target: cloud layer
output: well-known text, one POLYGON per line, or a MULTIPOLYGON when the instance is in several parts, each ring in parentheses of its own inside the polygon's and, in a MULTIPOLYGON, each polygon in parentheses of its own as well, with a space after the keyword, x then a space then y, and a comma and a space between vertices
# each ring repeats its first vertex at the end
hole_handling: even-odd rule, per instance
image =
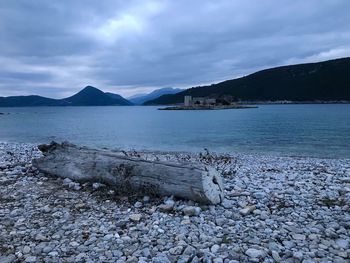
POLYGON ((72 1, 20 0, 3 0, 0 6, 0 96, 27 94, 37 94, 59 98, 73 93, 87 85, 93 85, 104 90, 129 95, 167 86, 186 88, 237 77, 265 68, 294 63, 318 61, 341 57, 350 56, 350 1, 346 0, 293 0, 240 1, 230 0, 208 1, 162 0, 156 1, 76 0, 72 1))

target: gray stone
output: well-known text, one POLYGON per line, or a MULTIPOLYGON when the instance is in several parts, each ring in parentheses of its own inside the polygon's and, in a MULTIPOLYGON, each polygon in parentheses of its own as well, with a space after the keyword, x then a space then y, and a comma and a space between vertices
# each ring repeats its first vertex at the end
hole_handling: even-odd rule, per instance
POLYGON ((342 177, 344 178, 340 178, 341 183, 350 183, 350 177, 342 177))
POLYGON ((216 217, 215 222, 218 226, 222 226, 226 224, 227 224, 228 220, 227 218, 217 218, 216 217))
POLYGON ((23 254, 29 254, 31 250, 32 249, 28 246, 24 246, 22 250, 23 254))
POLYGON ((295 247, 295 243, 293 241, 285 240, 286 241, 282 241, 283 245, 288 249, 294 248, 295 247))
POLYGON ((304 256, 302 252, 300 251, 297 251, 293 252, 293 257, 299 260, 299 261, 303 261, 302 260, 304 256))
POLYGON ((51 252, 53 248, 51 246, 47 246, 43 248, 42 251, 43 253, 47 253, 51 252))
POLYGON ((56 251, 51 251, 51 252, 47 254, 52 257, 56 257, 60 254, 56 251))
POLYGON ((254 194, 253 192, 253 197, 257 199, 263 199, 266 195, 266 193, 264 192, 255 192, 254 194))
POLYGON ((115 238, 113 234, 108 234, 104 236, 103 239, 107 241, 109 241, 115 238))
POLYGON ((220 247, 219 245, 215 244, 211 247, 210 251, 215 254, 216 253, 219 251, 220 247))
POLYGON ((159 211, 162 212, 167 212, 165 213, 170 212, 173 210, 173 205, 162 204, 158 206, 159 211))
POLYGON ((265 251, 257 249, 251 248, 250 248, 246 250, 245 254, 251 258, 265 258, 266 254, 265 251))
POLYGON ((147 247, 142 250, 142 255, 147 258, 151 256, 151 252, 149 248, 147 247))
POLYGON ((143 206, 142 202, 138 201, 134 204, 135 209, 136 208, 141 208, 143 206))
POLYGON ((28 256, 25 260, 25 262, 32 263, 37 262, 37 257, 35 256, 28 256))
POLYGON ((66 177, 63 181, 63 185, 67 185, 66 186, 70 185, 73 181, 71 179, 67 178, 66 177))
POLYGON ((5 256, 0 256, 0 262, 3 263, 12 263, 16 261, 16 256, 14 255, 9 255, 5 256))
POLYGON ((92 188, 95 190, 96 190, 105 186, 104 184, 98 183, 96 182, 92 184, 92 188))
POLYGON ((150 197, 148 196, 144 196, 143 198, 143 202, 146 203, 150 202, 150 197))
POLYGON ((186 255, 192 256, 195 255, 196 251, 196 250, 195 248, 191 246, 187 246, 184 251, 183 254, 186 255))
POLYGON ((302 241, 306 239, 306 236, 302 234, 294 234, 292 235, 293 239, 298 240, 302 240, 302 241))
POLYGON ((248 215, 253 212, 256 208, 256 206, 252 205, 254 206, 248 206, 244 208, 239 211, 241 215, 242 214, 244 216, 248 215))
POLYGON ((273 258, 276 262, 281 262, 282 259, 281 258, 278 252, 273 250, 271 253, 273 258))
POLYGON ((183 248, 182 246, 178 246, 174 247, 170 249, 169 248, 169 253, 173 255, 178 255, 182 254, 183 248))
POLYGON ((162 255, 158 255, 152 259, 152 262, 155 263, 171 263, 171 262, 165 254, 160 254, 162 255))
POLYGON ((129 219, 134 222, 139 222, 141 220, 142 216, 141 214, 133 214, 129 216, 129 219))
POLYGON ((349 240, 343 239, 338 239, 337 238, 336 243, 340 248, 344 249, 348 249, 349 247, 349 240))
POLYGON ((187 206, 183 208, 182 211, 184 214, 185 215, 192 216, 196 216, 200 214, 201 210, 201 208, 199 207, 191 206, 187 206))
POLYGON ((36 235, 35 240, 38 241, 45 241, 46 239, 47 238, 43 235, 39 233, 39 234, 36 235))

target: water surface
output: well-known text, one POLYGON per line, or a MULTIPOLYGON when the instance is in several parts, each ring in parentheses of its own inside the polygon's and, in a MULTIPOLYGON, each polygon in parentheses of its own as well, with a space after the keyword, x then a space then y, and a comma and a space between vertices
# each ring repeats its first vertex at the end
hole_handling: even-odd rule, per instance
POLYGON ((7 113, 0 116, 0 141, 7 141, 41 143, 46 143, 52 140, 61 141, 65 140, 89 146, 98 147, 156 150, 201 151, 205 148, 218 152, 236 152, 323 157, 350 158, 350 105, 330 104, 326 105, 262 105, 255 109, 240 109, 209 111, 158 111, 156 107, 133 106, 129 107, 46 107, 24 108, 0 108, 0 112, 7 113))

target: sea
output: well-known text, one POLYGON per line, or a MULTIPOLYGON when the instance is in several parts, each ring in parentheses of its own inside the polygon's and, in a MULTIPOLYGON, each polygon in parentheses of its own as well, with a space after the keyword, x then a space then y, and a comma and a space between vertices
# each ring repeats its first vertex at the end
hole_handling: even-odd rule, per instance
POLYGON ((75 107, 41 107, 19 108, 0 108, 0 112, 5 113, 0 115, 0 142, 9 142, 43 143, 69 141, 76 144, 99 148, 134 150, 202 152, 207 151, 221 153, 241 153, 286 156, 303 156, 325 158, 350 158, 350 104, 288 104, 286 105, 260 105, 256 108, 246 109, 181 111, 159 111, 158 107, 148 106, 75 107))

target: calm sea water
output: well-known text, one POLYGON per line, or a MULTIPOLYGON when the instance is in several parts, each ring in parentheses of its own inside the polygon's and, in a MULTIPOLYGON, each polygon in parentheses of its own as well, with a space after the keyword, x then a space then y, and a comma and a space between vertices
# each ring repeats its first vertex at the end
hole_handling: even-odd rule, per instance
POLYGON ((156 107, 51 107, 25 108, 0 108, 0 112, 11 114, 0 115, 0 141, 6 141, 44 143, 54 140, 59 141, 68 140, 75 143, 96 147, 121 148, 142 150, 201 151, 205 148, 218 152, 235 152, 322 157, 350 158, 350 104, 345 105, 263 105, 256 109, 225 110, 209 111, 158 111, 156 107))

